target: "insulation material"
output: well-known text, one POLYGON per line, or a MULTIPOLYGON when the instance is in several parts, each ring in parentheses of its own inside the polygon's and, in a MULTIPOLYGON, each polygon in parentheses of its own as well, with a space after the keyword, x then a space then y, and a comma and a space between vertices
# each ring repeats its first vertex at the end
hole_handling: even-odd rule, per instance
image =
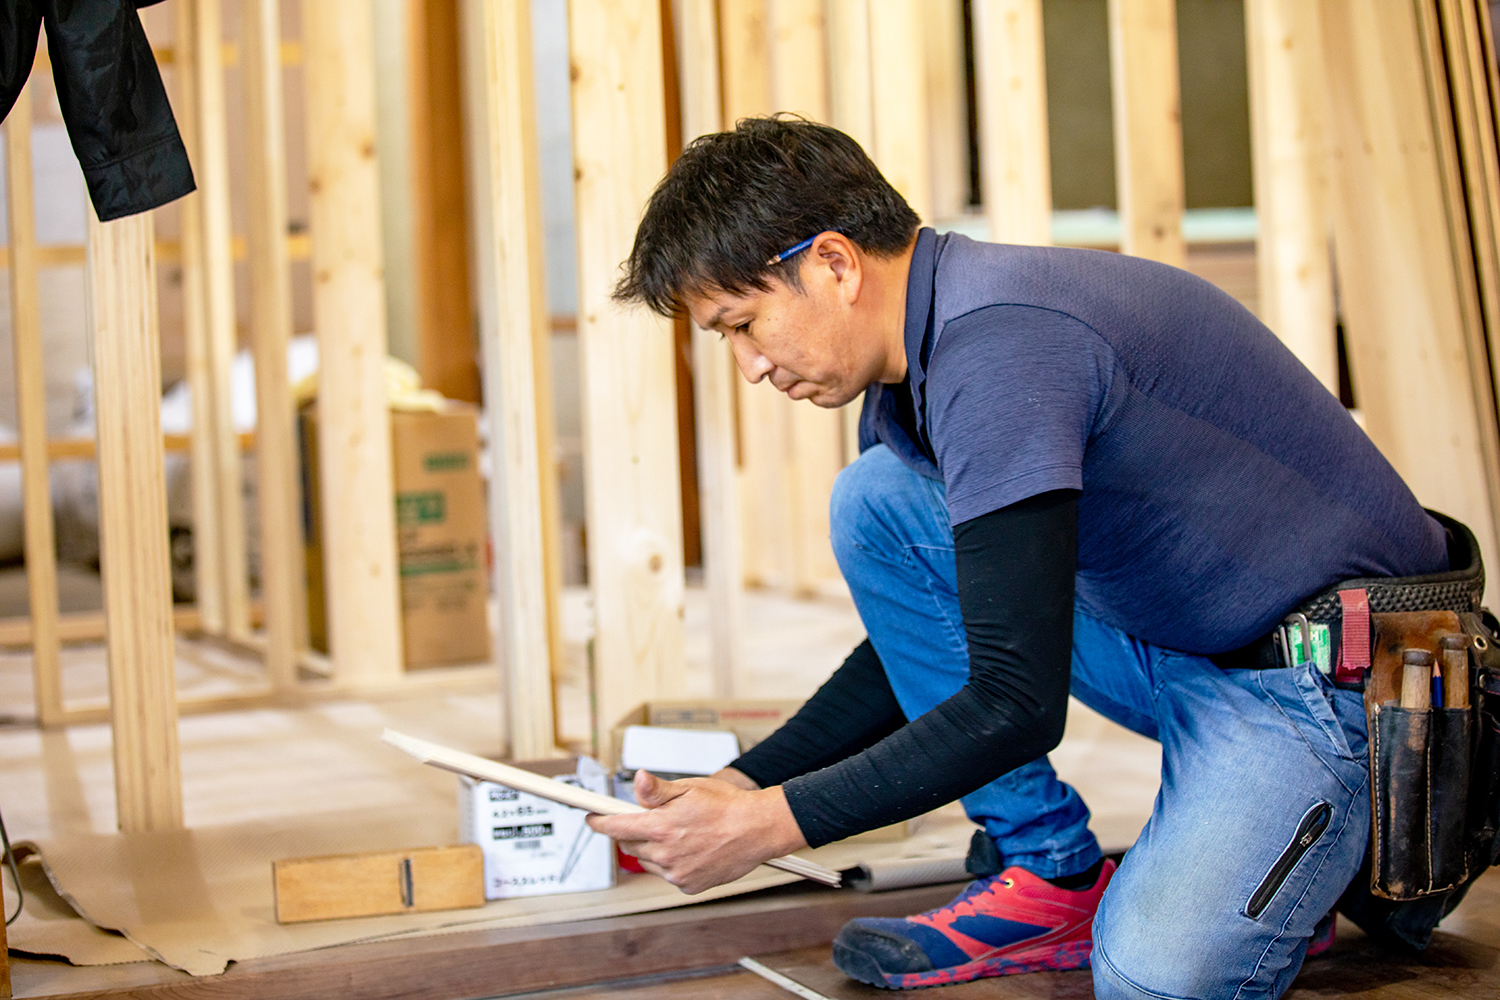
MULTIPOLYGON (((280 925, 275 920, 271 862, 278 858, 382 850, 414 845, 452 843, 456 835, 452 814, 394 814, 389 811, 342 812, 339 817, 250 823, 163 833, 61 836, 35 845, 61 898, 94 926, 118 931, 154 958, 197 976, 220 974, 229 962, 306 951, 345 943, 464 930, 521 927, 641 913, 722 898, 798 881, 795 875, 762 867, 733 883, 690 897, 653 875, 622 873, 617 887, 606 891, 497 900, 479 909, 280 925)), ((902 844, 840 843, 804 853, 807 858, 836 869, 903 855, 928 856, 945 844, 966 843, 975 827, 954 806, 928 817, 920 834, 902 844)), ((70 941, 54 933, 52 951, 68 958, 94 954, 82 931, 70 941)))

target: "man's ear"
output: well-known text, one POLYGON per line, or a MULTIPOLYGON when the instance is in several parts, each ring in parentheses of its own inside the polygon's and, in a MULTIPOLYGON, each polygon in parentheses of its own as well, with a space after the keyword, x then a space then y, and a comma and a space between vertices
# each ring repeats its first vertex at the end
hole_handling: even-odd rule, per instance
POLYGON ((850 304, 858 300, 862 285, 863 273, 862 260, 856 247, 845 235, 832 231, 825 231, 817 236, 810 251, 830 271, 840 287, 841 296, 850 304))

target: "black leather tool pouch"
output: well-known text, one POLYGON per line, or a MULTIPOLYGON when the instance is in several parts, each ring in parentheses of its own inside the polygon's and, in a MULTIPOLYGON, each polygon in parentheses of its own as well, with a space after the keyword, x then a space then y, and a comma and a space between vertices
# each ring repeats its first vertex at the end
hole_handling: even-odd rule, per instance
POLYGON ((1470 711, 1463 709, 1408 710, 1395 705, 1376 705, 1373 710, 1371 752, 1373 819, 1371 888, 1376 895, 1395 900, 1408 900, 1450 890, 1467 880, 1469 869, 1464 834, 1470 766, 1470 711))

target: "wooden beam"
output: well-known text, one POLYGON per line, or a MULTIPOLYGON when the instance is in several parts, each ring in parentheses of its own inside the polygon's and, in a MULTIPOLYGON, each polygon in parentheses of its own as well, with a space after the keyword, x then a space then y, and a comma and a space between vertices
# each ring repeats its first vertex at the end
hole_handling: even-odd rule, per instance
MULTIPOLYGON (((774 486, 785 490, 785 499, 778 506, 785 512, 786 526, 779 532, 760 525, 755 542, 759 550, 787 557, 788 585, 795 594, 814 594, 840 575, 831 549, 828 511, 833 482, 843 465, 842 430, 839 412, 789 400, 767 383, 753 387, 767 409, 774 407, 778 419, 744 428, 757 459, 782 466, 774 486)), ((830 121, 828 64, 824 10, 822 0, 769 0, 770 30, 769 49, 773 102, 778 111, 793 111, 818 122, 830 121)))
POLYGON ((1326 186, 1322 39, 1318 7, 1303 0, 1245 0, 1256 213, 1260 317, 1332 392, 1338 393, 1338 369, 1326 186))
POLYGON ((976 82, 983 194, 991 241, 1046 246, 1051 244, 1051 211, 1050 160, 1041 0, 975 0, 973 7, 976 82))
POLYGON ((924 61, 927 77, 927 118, 930 141, 930 165, 934 219, 957 218, 967 211, 970 191, 969 176, 969 144, 963 8, 962 0, 929 0, 924 6, 924 61))
POLYGON ((483 330, 485 390, 491 447, 490 525, 495 545, 494 588, 499 600, 511 757, 519 759, 545 758, 557 753, 552 680, 553 645, 549 608, 558 600, 546 568, 545 536, 556 533, 556 509, 544 503, 542 482, 554 474, 549 452, 542 452, 538 408, 551 397, 537 392, 539 355, 549 348, 529 4, 514 0, 482 0, 484 91, 476 96, 484 111, 483 137, 487 147, 481 206, 487 215, 486 243, 479 257, 490 292, 485 298, 483 330))
POLYGON ((109 672, 117 814, 122 832, 178 829, 183 825, 177 730, 168 527, 160 420, 160 350, 152 216, 148 213, 101 224, 90 210, 88 223, 90 294, 97 436, 99 451, 99 511, 104 602, 108 626, 106 644, 109 672))
MULTIPOLYGON (((872 80, 869 0, 831 0, 827 6, 827 27, 829 70, 830 124, 854 138, 868 154, 874 152, 874 110, 872 102, 872 80)), ((844 464, 852 463, 858 456, 858 425, 862 400, 856 400, 841 410, 844 464)))
POLYGON ((194 64, 199 155, 195 166, 202 212, 202 274, 206 323, 207 365, 206 380, 195 385, 195 396, 206 389, 215 487, 214 494, 225 632, 232 639, 249 634, 247 546, 243 496, 243 464, 234 442, 231 391, 231 370, 237 346, 227 133, 228 125, 222 57, 222 0, 193 0, 196 7, 194 64))
POLYGON ((40 311, 31 135, 32 123, 31 91, 22 90, 4 123, 9 237, 14 264, 9 273, 10 303, 23 495, 25 566, 31 615, 34 695, 38 721, 42 727, 54 725, 62 710, 57 568, 47 449, 44 354, 40 311))
MULTIPOLYGON (((209 342, 204 242, 205 214, 202 191, 194 191, 181 199, 181 231, 179 253, 182 287, 183 334, 187 381, 192 389, 189 470, 192 497, 194 556, 194 595, 206 632, 224 636, 227 617, 220 534, 218 462, 215 453, 212 350, 209 342)), ((174 11, 176 103, 181 137, 194 164, 201 161, 201 116, 199 112, 197 59, 198 39, 196 2, 183 0, 174 11)))
MULTIPOLYGON (((1475 334, 1479 311, 1472 292, 1472 253, 1455 229, 1462 212, 1453 202, 1462 195, 1444 167, 1452 143, 1446 97, 1435 108, 1429 95, 1430 21, 1424 28, 1422 12, 1404 0, 1325 0, 1322 9, 1331 147, 1330 172, 1336 260, 1354 390, 1371 437, 1424 504, 1460 518, 1474 530, 1488 562, 1496 559, 1495 414, 1492 391, 1480 395, 1476 388, 1475 334)), ((1495 586, 1490 583, 1486 599, 1493 601, 1495 586)))
POLYGON ((1108 5, 1118 204, 1122 227, 1121 251, 1183 268, 1187 254, 1181 228, 1185 199, 1181 133, 1175 0, 1109 0, 1108 5))
POLYGON ((459 62, 459 0, 424 0, 409 5, 409 95, 413 238, 416 249, 417 353, 423 385, 448 397, 474 403, 480 402, 480 375, 470 296, 463 123, 459 62))
POLYGON ((873 147, 868 150, 883 173, 927 225, 934 219, 928 108, 925 33, 926 4, 921 0, 876 0, 869 5, 873 147))
MULTIPOLYGON (((715 697, 732 697, 744 654, 744 579, 739 486, 736 457, 735 394, 734 379, 738 377, 729 346, 722 337, 693 325, 691 330, 694 374, 696 437, 705 581, 709 599, 711 676, 715 697)), ((674 4, 683 137, 687 140, 722 130, 718 17, 715 0, 679 0, 674 4)))
POLYGON ((719 27, 723 110, 722 125, 731 130, 740 118, 767 114, 774 110, 770 79, 767 0, 719 0, 719 27))
POLYGON ((247 147, 251 152, 248 168, 249 337, 254 358, 257 423, 255 446, 261 589, 266 631, 264 659, 272 687, 291 687, 297 680, 296 658, 306 626, 298 457, 295 434, 295 409, 290 390, 287 355, 292 329, 290 274, 285 232, 288 218, 285 128, 280 43, 280 0, 241 0, 241 33, 244 49, 243 76, 247 147))
POLYGON ((661 10, 655 2, 626 5, 603 0, 569 0, 569 26, 579 265, 579 349, 581 358, 589 572, 595 608, 596 737, 640 702, 683 690, 683 574, 672 325, 642 308, 622 308, 609 298, 621 261, 629 255, 642 206, 666 168, 661 10))
POLYGON ((368 3, 311 3, 302 9, 305 52, 305 110, 310 177, 314 315, 320 345, 319 396, 320 466, 329 641, 337 677, 353 683, 385 683, 401 675, 401 620, 396 557, 390 427, 385 394, 386 321, 377 168, 375 157, 372 14, 368 3))

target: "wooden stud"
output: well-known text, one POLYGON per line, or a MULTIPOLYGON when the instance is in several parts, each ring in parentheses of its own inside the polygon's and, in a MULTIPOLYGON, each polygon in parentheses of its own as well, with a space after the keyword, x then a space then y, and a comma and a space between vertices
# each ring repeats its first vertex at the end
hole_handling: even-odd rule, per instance
POLYGON ((202 220, 203 283, 208 353, 207 383, 195 387, 208 389, 215 495, 226 636, 239 640, 249 633, 247 547, 244 514, 241 456, 234 444, 230 373, 237 347, 225 95, 222 55, 221 0, 196 0, 195 74, 196 106, 198 114, 198 154, 196 176, 199 186, 202 220))
MULTIPOLYGON (((209 341, 206 294, 203 192, 195 191, 181 199, 181 234, 179 252, 183 293, 183 332, 187 382, 192 388, 189 474, 192 488, 195 599, 206 633, 226 635, 226 608, 222 554, 218 466, 215 450, 212 357, 209 341)), ((179 131, 193 163, 200 162, 200 115, 198 109, 197 34, 197 3, 184 0, 175 9, 174 84, 179 131)))
POLYGON ((926 225, 934 218, 930 150, 924 17, 926 6, 921 0, 876 0, 869 5, 869 23, 873 136, 872 158, 896 190, 902 194, 926 225))
POLYGON ((183 825, 177 730, 168 526, 160 422, 160 351, 152 216, 148 212, 101 224, 90 210, 88 228, 91 324, 99 472, 99 513, 117 810, 121 831, 136 832, 178 829, 183 825))
POLYGON ((396 558, 390 426, 385 395, 386 324, 377 168, 375 157, 372 15, 368 3, 310 3, 302 9, 305 52, 305 111, 311 187, 314 316, 320 344, 319 401, 322 503, 330 649, 338 678, 355 683, 383 683, 401 675, 401 621, 396 558))
POLYGON ((999 242, 1047 246, 1051 244, 1051 209, 1050 162, 1041 0, 976 0, 973 7, 976 83, 981 150, 982 187, 991 240, 999 242))
POLYGON ((410 45, 409 93, 413 239, 416 248, 417 354, 423 385, 454 399, 477 403, 480 398, 480 377, 469 286, 469 243, 465 198, 463 118, 459 66, 459 0, 424 0, 409 5, 410 45))
POLYGON ((933 218, 944 219, 962 216, 968 209, 970 189, 969 174, 969 146, 963 5, 961 0, 929 0, 924 6, 924 36, 928 110, 926 116, 930 138, 933 218))
POLYGON ((1259 228, 1257 244, 1260 317, 1332 392, 1339 391, 1325 168, 1322 44, 1318 7, 1303 0, 1245 0, 1256 212, 1259 228))
MULTIPOLYGON (((774 406, 780 421, 746 429, 746 436, 762 447, 764 462, 777 462, 784 470, 778 478, 786 496, 780 506, 787 516, 785 531, 763 534, 755 540, 761 552, 785 552, 790 588, 796 594, 815 594, 840 576, 829 539, 829 503, 834 479, 843 465, 842 430, 839 412, 789 400, 767 383, 755 387, 767 408, 774 406)), ((823 0, 769 0, 770 22, 769 49, 773 103, 778 111, 793 111, 818 122, 828 122, 830 114, 823 0)))
POLYGON ((595 607, 596 735, 641 702, 683 690, 683 576, 672 325, 640 307, 624 308, 609 300, 621 261, 629 255, 642 206, 666 168, 661 10, 656 4, 620 4, 604 0, 569 0, 569 24, 580 293, 578 329, 582 382, 589 572, 595 607))
POLYGON ((1445 172, 1443 120, 1430 103, 1421 13, 1411 3, 1324 0, 1322 29, 1328 84, 1334 246, 1354 388, 1369 434, 1423 503, 1461 519, 1474 531, 1488 561, 1497 557, 1493 473, 1487 461, 1495 434, 1493 396, 1476 399, 1472 339, 1477 310, 1468 304, 1461 262, 1456 262, 1452 182, 1445 172))
MULTIPOLYGON (((870 0, 827 0, 826 10, 829 62, 830 124, 854 138, 868 154, 874 147, 874 111, 871 99, 870 0)), ((862 401, 856 400, 842 409, 843 460, 847 465, 858 457, 858 427, 862 401)))
POLYGON ((722 73, 723 127, 732 129, 740 118, 773 112, 768 45, 767 0, 719 0, 719 30, 722 73))
POLYGON ((1109 0, 1108 6, 1118 201, 1122 230, 1121 252, 1181 267, 1186 265, 1186 251, 1181 228, 1185 202, 1180 113, 1175 0, 1109 0))
POLYGON ((297 681, 296 657, 305 625, 305 604, 299 478, 294 406, 290 392, 287 355, 292 326, 289 262, 285 237, 288 209, 282 69, 279 56, 280 28, 279 0, 242 0, 243 78, 249 175, 248 226, 250 342, 254 356, 257 422, 255 449, 259 527, 261 592, 266 630, 265 661, 272 687, 290 687, 297 681))
POLYGON ((487 292, 482 308, 485 388, 490 426, 491 457, 490 522, 495 543, 494 584, 501 610, 500 641, 505 669, 511 756, 528 760, 556 754, 552 677, 553 644, 549 606, 557 600, 547 573, 544 539, 557 515, 544 501, 541 482, 554 474, 539 437, 539 406, 551 399, 538 393, 537 355, 549 351, 545 287, 529 5, 515 0, 486 0, 481 4, 484 90, 482 98, 486 167, 478 200, 487 220, 480 228, 485 240, 479 256, 487 292))
POLYGON ((25 563, 30 609, 35 704, 39 726, 55 725, 64 711, 60 667, 59 613, 56 556, 47 451, 44 355, 41 325, 31 141, 32 115, 30 90, 22 90, 4 123, 7 172, 7 201, 11 263, 9 277, 25 531, 25 563))
MULTIPOLYGON (((695 423, 705 581, 709 602, 711 677, 715 697, 732 697, 744 650, 744 579, 739 486, 736 456, 734 362, 726 340, 693 324, 691 333, 694 368, 695 423)), ((690 139, 722 129, 718 17, 714 0, 679 0, 674 4, 683 137, 690 139)))

